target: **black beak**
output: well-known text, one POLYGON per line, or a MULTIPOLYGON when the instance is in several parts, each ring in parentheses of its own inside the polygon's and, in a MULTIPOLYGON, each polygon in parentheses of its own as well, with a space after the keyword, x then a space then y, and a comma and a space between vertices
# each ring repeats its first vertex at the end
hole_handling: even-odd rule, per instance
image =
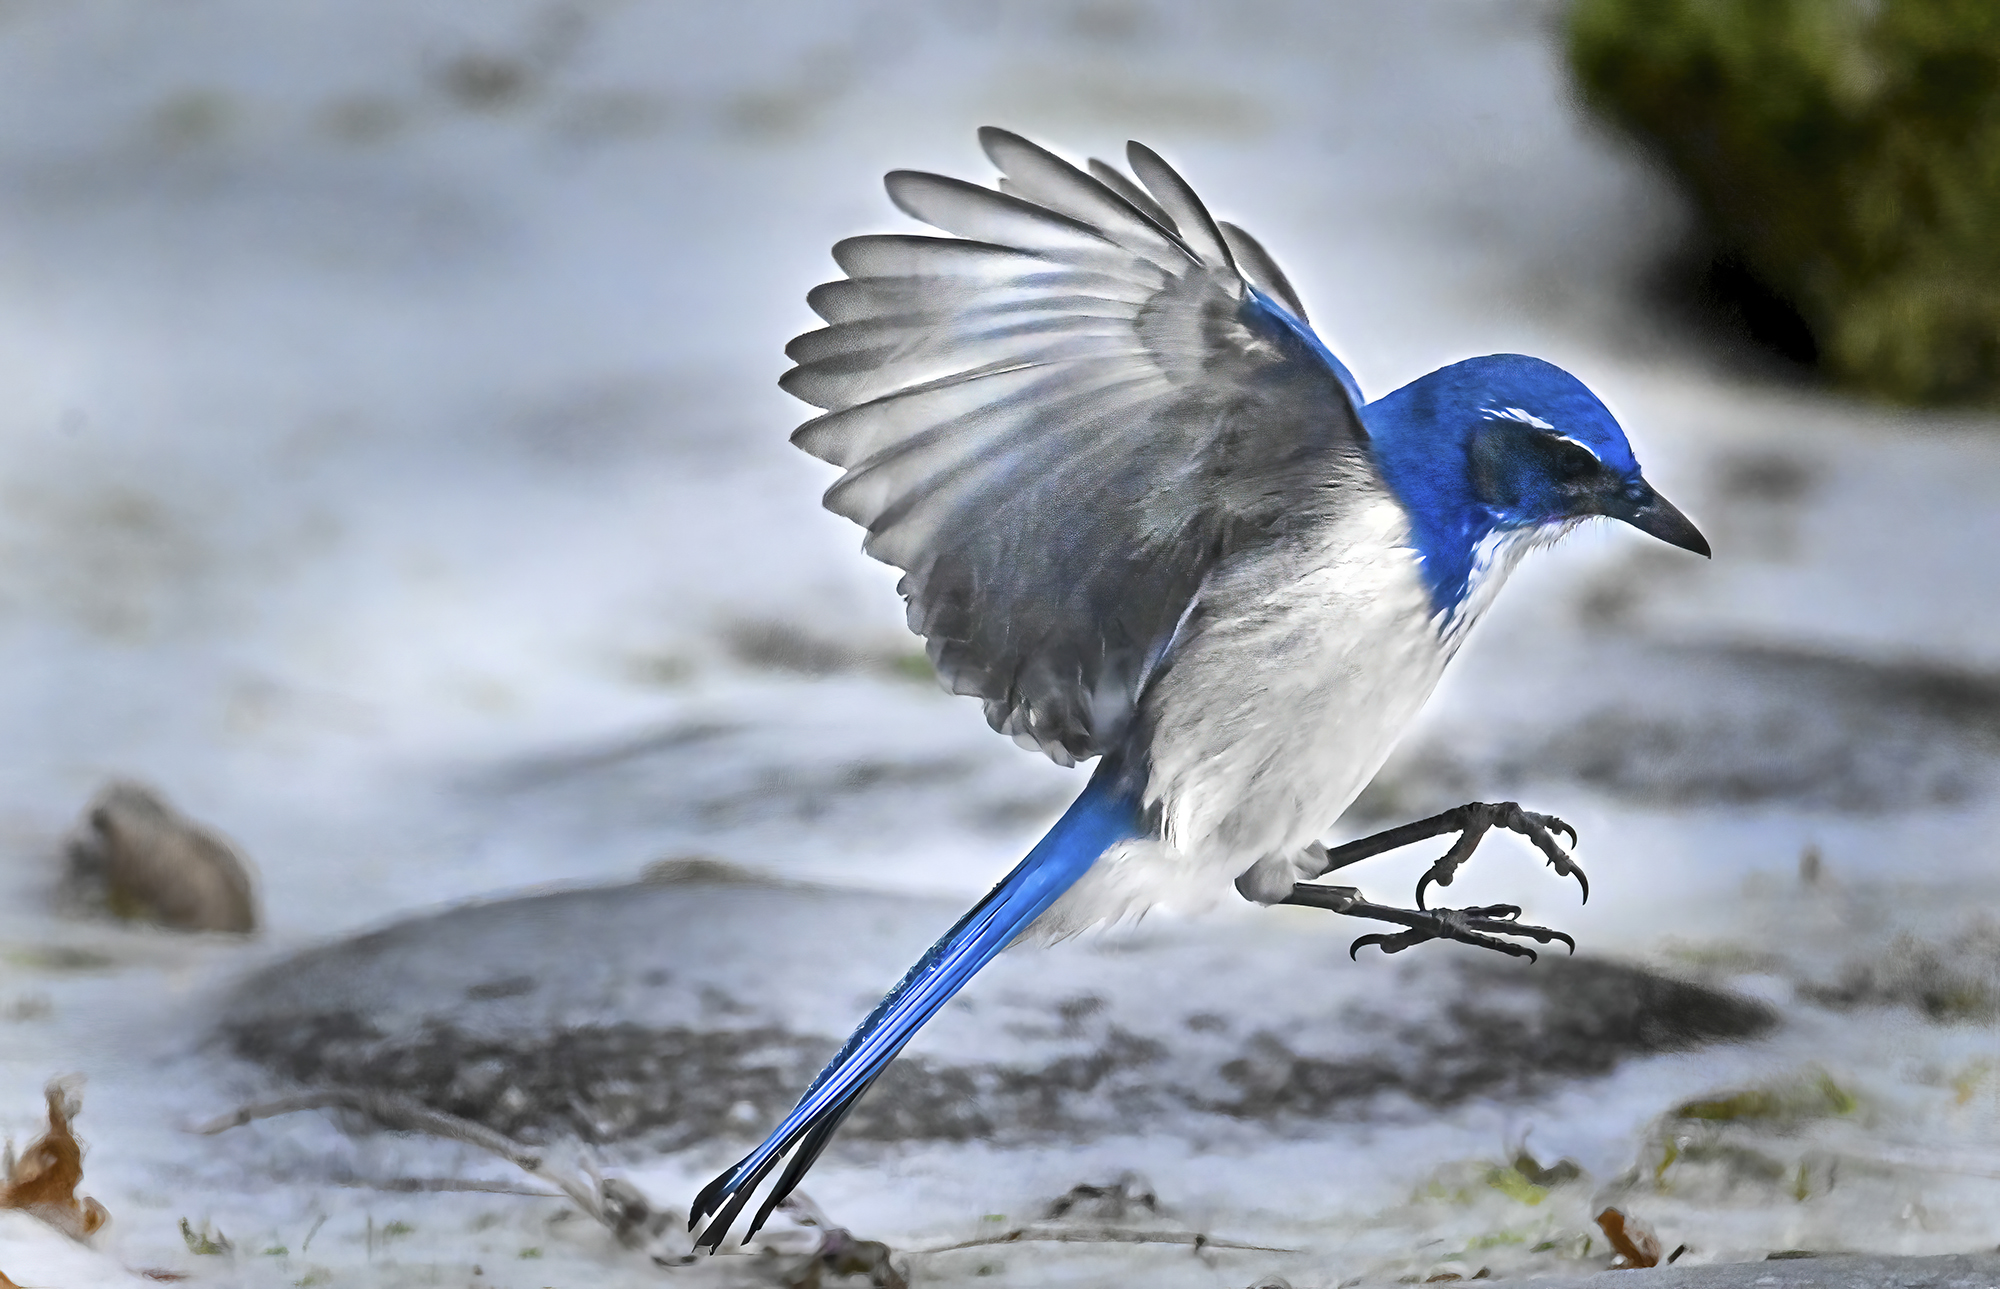
POLYGON ((1621 493, 1604 507, 1604 514, 1628 523, 1634 527, 1671 545, 1705 557, 1711 557, 1711 549, 1706 539, 1685 515, 1641 480, 1636 486, 1621 493))

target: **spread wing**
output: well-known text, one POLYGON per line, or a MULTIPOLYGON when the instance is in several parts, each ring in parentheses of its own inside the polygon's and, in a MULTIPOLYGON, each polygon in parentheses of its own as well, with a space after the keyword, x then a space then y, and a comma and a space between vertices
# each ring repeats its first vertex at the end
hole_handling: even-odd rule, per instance
POLYGON ((940 176, 899 170, 886 178, 890 198, 908 214, 955 237, 872 235, 839 242, 833 256, 848 278, 816 287, 807 300, 829 325, 793 340, 783 388, 827 413, 800 426, 792 441, 845 471, 824 503, 867 529, 867 553, 901 569, 909 622, 953 692, 980 696, 992 726, 1064 763, 1109 751, 1127 724, 1140 688, 1212 566, 1326 510, 1325 493, 1366 450, 1352 379, 1305 325, 1303 308, 1271 258, 1242 230, 1213 221, 1187 184, 1148 148, 1132 143, 1127 158, 1144 188, 1098 161, 1087 174, 1010 132, 983 129, 980 142, 1003 175, 998 191, 940 176))

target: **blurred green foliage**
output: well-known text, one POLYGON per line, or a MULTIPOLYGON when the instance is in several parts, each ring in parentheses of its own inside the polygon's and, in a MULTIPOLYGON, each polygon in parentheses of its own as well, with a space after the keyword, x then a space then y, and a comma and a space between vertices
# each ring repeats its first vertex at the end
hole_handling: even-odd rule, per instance
POLYGON ((1685 182, 1721 238, 1768 285, 1793 303, 1813 333, 1823 366, 1842 384, 1881 396, 1921 402, 2000 399, 2000 0, 1576 0, 1569 21, 1569 56, 1588 102, 1656 149, 1685 182))
POLYGON ((1683 1103, 1671 1112, 1677 1119, 1723 1123, 1752 1123, 1789 1129, 1806 1120, 1853 1115, 1861 1106, 1856 1096, 1822 1072, 1815 1077, 1788 1084, 1746 1090, 1723 1096, 1699 1099, 1683 1103))

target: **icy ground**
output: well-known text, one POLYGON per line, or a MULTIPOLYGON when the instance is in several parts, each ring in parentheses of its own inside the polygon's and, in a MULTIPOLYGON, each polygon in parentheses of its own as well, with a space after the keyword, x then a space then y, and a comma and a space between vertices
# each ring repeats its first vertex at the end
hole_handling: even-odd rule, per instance
MULTIPOLYGON (((113 1214, 92 1250, 0 1214, 0 1269, 25 1286, 136 1283, 145 1269, 245 1285, 745 1283, 764 1273, 742 1257, 663 1274, 549 1199, 382 1189, 397 1179, 523 1180, 467 1149, 292 1116, 205 1138, 188 1126, 286 1085, 230 1045, 224 1014, 293 954, 455 902, 634 881, 653 860, 694 856, 849 893, 775 908, 709 924, 702 970, 800 965, 748 999, 810 1037, 836 1037, 901 958, 1014 860, 1078 782, 986 732, 975 706, 918 680, 888 573, 816 502, 826 471, 784 444, 801 411, 772 384, 839 235, 899 226, 875 178, 892 165, 983 175, 971 130, 994 120, 1085 155, 1144 137, 1274 250, 1370 393, 1472 352, 1531 351, 1577 371, 1621 413, 1653 478, 1709 532, 1713 565, 1612 530, 1586 532, 1524 569, 1352 826, 1510 794, 1578 823, 1594 893, 1584 909, 1515 842, 1491 842, 1453 898, 1516 901, 1596 954, 1764 1001, 1781 1019, 1756 1039, 1683 1051, 1632 1048, 1608 1073, 1472 1086, 1461 1096, 1293 1096, 1259 1033, 1319 1062, 1478 1057, 1440 1020, 1461 997, 1545 977, 1452 949, 1347 962, 1348 925, 1244 908, 1007 959, 911 1050, 934 1070, 1099 1051, 1119 1017, 1161 1052, 1047 1119, 964 1140, 888 1128, 835 1145, 808 1188, 837 1221, 909 1253, 921 1282, 1244 1285, 1271 1273, 1301 1285, 1602 1267, 1590 1217, 1611 1201, 1707 1262, 1796 1248, 1919 1253, 1989 1248, 2000 1216, 1995 753, 2000 753, 2000 434, 1992 417, 1893 412, 1831 398, 1722 351, 1670 316, 1642 286, 1682 224, 1665 186, 1572 113, 1541 4, 756 4, 10 0, 0 4, 0 725, 0 1126, 20 1144, 37 1134, 44 1081, 84 1073, 85 1190, 113 1214), (257 859, 270 928, 254 942, 167 937, 55 916, 58 839, 106 776, 149 779, 257 859), (1116 1221, 1298 1252, 1051 1243, 920 1253, 1038 1218, 1057 1195, 1139 1171, 1160 1201, 1116 1221), (1547 1191, 1504 1167, 1522 1141, 1543 1164, 1572 1156, 1585 1176, 1547 1191), (1171 1103, 1168 1085, 1277 1109, 1171 1103), (180 1221, 234 1248, 196 1255, 180 1221)), ((507 937, 455 938, 393 932, 432 948, 373 997, 421 1015, 454 969, 522 1012, 553 977, 510 967, 507 937)), ((611 1141, 602 1162, 676 1208, 775 1111, 754 1098, 716 1139, 611 1141)), ((597 967, 677 951, 640 929, 522 940, 517 955, 617 1000, 638 987, 597 967)), ((1402 899, 1426 857, 1375 861, 1358 878, 1376 899, 1402 899)))

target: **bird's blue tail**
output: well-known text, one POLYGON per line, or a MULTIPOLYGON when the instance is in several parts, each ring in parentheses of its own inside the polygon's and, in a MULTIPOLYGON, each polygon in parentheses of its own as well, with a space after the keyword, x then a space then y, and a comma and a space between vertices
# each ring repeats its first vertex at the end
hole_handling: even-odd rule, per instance
POLYGON ((748 1240, 801 1180, 851 1108, 900 1049, 974 975, 1063 894, 1115 843, 1139 835, 1138 812, 1134 797, 1107 756, 1083 792, 1026 858, 929 950, 873 1010, 810 1085, 788 1117, 753 1152, 709 1184, 694 1200, 689 1228, 710 1216, 695 1244, 715 1250, 763 1180, 789 1156, 787 1166, 743 1237, 748 1240))

